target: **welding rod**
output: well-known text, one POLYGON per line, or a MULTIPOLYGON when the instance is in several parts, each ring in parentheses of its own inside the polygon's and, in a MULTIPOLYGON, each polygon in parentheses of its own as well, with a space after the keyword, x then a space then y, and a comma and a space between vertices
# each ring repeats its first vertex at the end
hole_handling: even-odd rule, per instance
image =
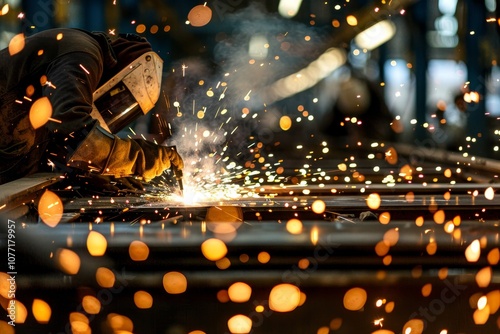
MULTIPOLYGON (((181 196, 183 196, 183 192, 184 188, 183 186, 183 182, 182 177, 183 179, 183 174, 182 169, 178 169, 177 167, 172 165, 172 170, 174 174, 176 181, 177 181, 181 196)), ((175 145, 170 147, 172 148, 172 149, 176 151, 177 151, 177 149, 175 145)))
POLYGON ((182 170, 175 168, 174 167, 174 171, 175 177, 177 181, 181 195, 182 197, 183 195, 183 190, 184 190, 183 186, 183 182, 182 177, 183 179, 183 174, 182 170))

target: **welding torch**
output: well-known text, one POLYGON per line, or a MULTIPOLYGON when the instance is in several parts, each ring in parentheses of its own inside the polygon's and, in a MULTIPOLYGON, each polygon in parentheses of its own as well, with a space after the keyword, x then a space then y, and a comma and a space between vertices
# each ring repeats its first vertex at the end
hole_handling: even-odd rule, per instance
MULTIPOLYGON (((183 196, 183 189, 184 191, 183 182, 183 173, 182 169, 180 169, 172 164, 171 168, 174 174, 176 181, 177 181, 181 196, 183 196)), ((171 148, 177 152, 177 150, 176 146, 171 146, 171 148)))
POLYGON ((183 182, 182 177, 183 179, 183 173, 181 169, 176 169, 178 168, 173 167, 174 174, 178 184, 181 196, 183 196, 183 190, 184 190, 183 186, 183 182))

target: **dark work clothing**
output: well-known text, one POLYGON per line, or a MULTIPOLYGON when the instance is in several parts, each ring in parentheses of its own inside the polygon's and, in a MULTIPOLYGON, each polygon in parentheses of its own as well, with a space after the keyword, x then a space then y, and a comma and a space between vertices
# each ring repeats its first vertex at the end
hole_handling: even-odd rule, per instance
MULTIPOLYGON (((4 183, 39 170, 41 164, 47 165, 47 161, 42 161, 50 141, 63 141, 70 133, 93 125, 94 121, 91 116, 93 91, 97 88, 103 72, 103 66, 105 62, 113 66, 113 56, 104 35, 92 35, 78 30, 58 29, 42 32, 26 39, 24 48, 18 53, 11 56, 8 49, 0 50, 0 110, 1 114, 0 129, 0 183, 4 183), (52 104, 52 117, 62 123, 50 121, 44 126, 36 130, 30 125, 29 112, 32 104, 43 96, 47 96, 52 104), (49 84, 42 85, 44 75, 49 84), (32 87, 33 93, 29 92, 28 87, 32 87), (81 66, 85 67, 89 74, 84 71, 81 66)), ((51 160, 57 160, 56 156, 51 160)))
MULTIPOLYGON (((49 160, 64 171, 67 166, 68 156, 72 154, 94 129, 97 122, 90 116, 93 103, 93 92, 101 85, 121 70, 117 63, 129 63, 143 53, 151 50, 150 45, 142 40, 137 42, 144 48, 127 48, 127 42, 119 44, 115 51, 112 46, 113 42, 103 33, 92 33, 74 29, 54 29, 41 32, 25 39, 25 46, 18 54, 10 55, 8 49, 0 50, 0 184, 5 183, 37 171, 49 165, 49 160), (52 105, 52 119, 39 129, 34 129, 29 120, 30 109, 34 102, 43 97, 47 97, 52 105), (117 59, 120 54, 134 59, 117 59)), ((119 161, 113 161, 113 147, 126 147, 129 151, 118 153, 121 158, 125 157, 124 165, 115 172, 120 176, 124 173, 144 176, 149 179, 155 176, 165 167, 165 162, 157 163, 160 148, 150 143, 120 139, 111 135, 111 143, 106 151, 99 152, 101 156, 107 156, 106 165, 110 162, 118 165, 119 161), (146 171, 151 165, 155 173, 146 171)), ((99 172, 114 175, 115 171, 108 169, 99 172)), ((101 147, 96 143, 92 143, 91 147, 101 147)))

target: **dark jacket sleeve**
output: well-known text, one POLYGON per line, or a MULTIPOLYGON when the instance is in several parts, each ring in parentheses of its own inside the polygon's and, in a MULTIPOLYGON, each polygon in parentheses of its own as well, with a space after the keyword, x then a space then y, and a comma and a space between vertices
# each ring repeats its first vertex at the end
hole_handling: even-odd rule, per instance
POLYGON ((58 151, 56 156, 52 155, 58 146, 73 134, 93 124, 93 119, 89 116, 92 109, 92 94, 96 87, 102 74, 103 54, 99 43, 91 35, 71 29, 54 29, 41 32, 23 40, 25 46, 18 52, 12 55, 7 48, 0 51, 0 106, 1 110, 0 145, 0 182, 6 182, 35 172, 52 161, 57 160, 59 155, 62 159, 64 154, 58 151), (41 98, 49 98, 49 108, 43 108, 51 118, 43 126, 34 128, 30 116, 39 116, 40 111, 32 107, 41 98))

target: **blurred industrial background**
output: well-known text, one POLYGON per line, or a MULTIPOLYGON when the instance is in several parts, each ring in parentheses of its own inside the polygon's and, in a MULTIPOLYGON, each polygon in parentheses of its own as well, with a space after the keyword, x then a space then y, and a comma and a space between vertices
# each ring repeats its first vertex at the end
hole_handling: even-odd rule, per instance
POLYGON ((112 33, 135 33, 147 38, 164 61, 162 93, 155 108, 119 134, 175 144, 186 160, 184 199, 170 194, 176 182, 164 177, 149 184, 146 193, 112 195, 66 184, 56 175, 44 175, 15 184, 18 194, 0 190, 1 255, 6 261, 13 224, 16 232, 16 274, 10 274, 5 261, 0 269, 0 301, 3 308, 0 333, 157 333, 161 334, 278 333, 474 334, 500 332, 499 226, 500 206, 496 193, 500 168, 500 26, 498 0, 282 0, 256 1, 234 0, 195 1, 143 0, 0 0, 0 48, 6 48, 13 37, 62 26, 112 33), (45 195, 62 210, 54 228, 44 221, 38 205, 45 195), (17 326, 10 324, 10 276, 16 276, 17 326))

